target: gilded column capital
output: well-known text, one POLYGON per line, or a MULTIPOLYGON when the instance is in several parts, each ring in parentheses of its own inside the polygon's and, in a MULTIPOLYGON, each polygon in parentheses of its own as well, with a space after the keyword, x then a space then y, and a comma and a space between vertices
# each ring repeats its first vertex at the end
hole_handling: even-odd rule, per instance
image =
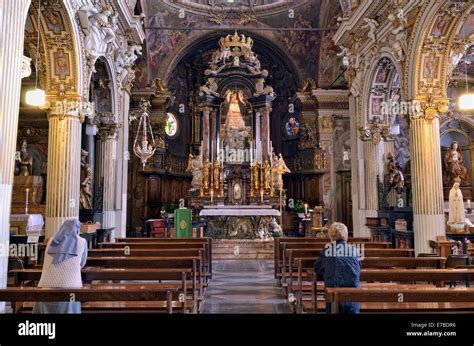
POLYGON ((449 103, 449 98, 434 98, 430 93, 426 98, 413 100, 415 106, 413 110, 410 115, 410 121, 413 121, 421 119, 430 121, 436 118, 439 118, 441 113, 444 113, 448 111, 449 103))
POLYGON ((359 128, 361 135, 360 139, 365 142, 372 142, 376 144, 380 143, 382 141, 393 141, 393 137, 390 130, 390 127, 372 123, 369 123, 364 126, 359 128))
POLYGON ((78 119, 82 123, 86 116, 92 117, 95 112, 95 105, 93 102, 85 101, 79 96, 78 95, 74 96, 64 97, 60 98, 52 97, 47 98, 45 105, 40 108, 44 110, 48 113, 48 119, 57 118, 63 120, 67 118, 78 119))

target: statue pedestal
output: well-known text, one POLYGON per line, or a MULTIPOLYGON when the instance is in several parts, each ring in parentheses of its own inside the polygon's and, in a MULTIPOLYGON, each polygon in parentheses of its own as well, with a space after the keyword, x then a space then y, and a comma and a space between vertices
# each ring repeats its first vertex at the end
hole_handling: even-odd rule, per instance
POLYGON ((26 198, 26 191, 28 188, 28 214, 40 214, 44 215, 45 211, 45 205, 41 204, 43 193, 43 176, 15 176, 14 180, 12 197, 11 214, 25 214, 26 198))

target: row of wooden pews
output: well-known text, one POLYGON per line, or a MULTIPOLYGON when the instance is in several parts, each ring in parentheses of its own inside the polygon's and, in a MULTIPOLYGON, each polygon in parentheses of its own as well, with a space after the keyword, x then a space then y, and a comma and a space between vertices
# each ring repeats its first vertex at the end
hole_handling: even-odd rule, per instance
POLYGON ((323 278, 318 278, 314 271, 314 265, 320 253, 329 239, 295 238, 281 238, 275 241, 275 274, 284 291, 292 310, 297 313, 324 312, 326 303, 331 303, 332 313, 338 313, 338 302, 361 302, 361 312, 455 312, 474 312, 473 292, 468 283, 474 280, 474 268, 466 266, 456 269, 445 269, 447 257, 414 257, 413 249, 389 249, 390 243, 371 242, 367 239, 350 239, 349 243, 360 246, 364 245, 364 257, 361 262, 361 288, 325 288, 323 278))
MULTIPOLYGON (((171 313, 175 312, 186 313, 199 313, 203 307, 205 289, 212 276, 212 240, 208 238, 123 238, 114 243, 101 243, 99 249, 89 250, 86 266, 82 271, 84 287, 79 289, 49 289, 35 287, 41 276, 41 258, 36 268, 10 271, 14 278, 14 286, 0 290, 0 301, 11 301, 15 313, 30 313, 34 301, 70 301, 71 297, 76 301, 81 301, 82 313, 171 313)), ((41 250, 44 257, 45 245, 41 250)))

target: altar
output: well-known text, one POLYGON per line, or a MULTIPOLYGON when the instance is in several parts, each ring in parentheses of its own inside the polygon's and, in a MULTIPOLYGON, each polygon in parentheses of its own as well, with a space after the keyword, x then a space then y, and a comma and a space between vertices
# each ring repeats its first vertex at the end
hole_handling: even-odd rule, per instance
POLYGON ((252 38, 236 33, 220 38, 219 43, 220 48, 212 53, 209 63, 209 68, 205 71, 206 83, 199 88, 198 106, 202 115, 202 140, 200 145, 196 145, 188 160, 188 170, 193 176, 188 198, 189 206, 201 217, 207 220, 207 236, 218 239, 271 239, 274 230, 278 231, 280 227, 277 222, 281 222, 280 212, 285 202, 286 195, 283 185, 282 175, 289 172, 281 154, 276 155, 270 137, 270 114, 272 110, 272 103, 276 96, 272 87, 265 84, 269 73, 262 67, 258 57, 252 50, 253 42, 252 38))
POLYGON ((272 237, 274 232, 280 229, 275 220, 281 216, 279 211, 267 205, 226 206, 224 205, 210 205, 204 207, 198 215, 207 220, 207 226, 206 235, 216 239, 268 239, 272 237))

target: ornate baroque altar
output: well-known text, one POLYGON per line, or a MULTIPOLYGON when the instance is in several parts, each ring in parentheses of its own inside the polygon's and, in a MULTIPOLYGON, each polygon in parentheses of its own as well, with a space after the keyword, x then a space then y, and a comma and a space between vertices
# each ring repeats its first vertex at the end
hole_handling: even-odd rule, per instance
POLYGON ((189 193, 189 205, 200 212, 200 216, 208 220, 208 235, 214 238, 238 238, 242 239, 255 238, 266 239, 271 237, 270 228, 277 228, 275 218, 281 216, 280 212, 285 199, 285 192, 283 188, 282 174, 289 172, 282 157, 275 154, 270 139, 270 117, 272 102, 276 96, 271 86, 266 85, 268 70, 262 69, 258 56, 252 51, 253 39, 236 32, 219 40, 220 49, 213 52, 208 68, 205 72, 206 83, 200 87, 198 102, 202 117, 202 142, 198 153, 190 154, 188 171, 193 173, 193 179, 189 193))

